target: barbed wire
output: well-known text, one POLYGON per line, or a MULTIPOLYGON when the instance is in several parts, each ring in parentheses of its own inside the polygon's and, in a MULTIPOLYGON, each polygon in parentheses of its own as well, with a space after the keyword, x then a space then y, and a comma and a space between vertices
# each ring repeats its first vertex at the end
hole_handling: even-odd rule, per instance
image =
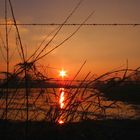
MULTIPOLYGON (((140 23, 85 23, 87 24, 82 24, 83 27, 84 26, 140 26, 140 23)), ((59 26, 63 24, 59 23, 18 23, 15 25, 19 26, 59 26)), ((64 24, 64 26, 77 26, 82 25, 78 23, 66 23, 68 24, 64 24)), ((12 23, 7 23, 8 26, 14 25, 16 24, 12 23)), ((0 23, 0 26, 4 26, 7 24, 3 23, 0 23)))

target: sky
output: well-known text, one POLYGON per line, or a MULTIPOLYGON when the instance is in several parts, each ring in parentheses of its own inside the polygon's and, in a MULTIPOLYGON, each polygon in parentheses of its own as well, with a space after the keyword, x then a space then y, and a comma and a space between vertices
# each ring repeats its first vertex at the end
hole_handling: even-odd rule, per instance
MULTIPOLYGON (((46 67, 47 74, 51 77, 57 77, 59 69, 63 69, 67 70, 68 78, 71 78, 78 70, 85 60, 87 61, 81 73, 81 77, 83 77, 90 71, 91 73, 99 75, 111 70, 119 68, 125 68, 126 64, 126 60, 128 59, 129 67, 132 68, 136 68, 140 66, 140 41, 139 37, 140 33, 140 26, 122 26, 83 26, 76 34, 57 49, 42 59, 37 62, 37 65, 41 67, 43 64, 44 70, 46 67), (48 66, 56 69, 47 69, 48 66)), ((82 23, 93 10, 95 12, 86 23, 140 23, 140 0, 84 0, 80 6, 68 21, 67 23, 82 23)), ((66 18, 79 1, 80 0, 11 0, 13 7, 17 23, 63 23, 66 18)), ((19 26, 19 30, 24 48, 25 52, 27 58, 35 51, 43 39, 51 32, 56 31, 57 26, 19 26)), ((21 61, 16 48, 16 32, 13 26, 9 30, 10 66, 12 72, 13 65, 15 65, 21 61)), ((62 29, 53 41, 47 48, 45 51, 46 52, 57 45, 70 35, 78 27, 72 26, 64 26, 62 29)), ((0 0, 0 23, 4 23, 4 0, 0 0)), ((0 70, 2 71, 6 70, 5 61, 0 53, 0 63, 1 61, 0 70)), ((4 36, 5 38, 4 26, 0 26, 0 33, 4 40, 4 36)), ((12 20, 11 11, 8 5, 8 18, 10 22, 12 20)), ((47 39, 43 46, 50 40, 54 33, 47 38, 47 39)), ((0 46, 2 49, 2 42, 0 39, 0 46)), ((4 55, 6 55, 4 51, 6 51, 3 48, 4 55)))

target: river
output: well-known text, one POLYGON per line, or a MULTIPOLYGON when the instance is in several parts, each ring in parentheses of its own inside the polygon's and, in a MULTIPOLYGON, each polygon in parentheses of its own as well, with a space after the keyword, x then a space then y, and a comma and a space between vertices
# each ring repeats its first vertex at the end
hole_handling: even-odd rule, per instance
MULTIPOLYGON (((28 89, 28 103, 27 101, 27 97, 25 93, 25 89, 10 89, 9 91, 7 103, 7 118, 10 120, 15 120, 26 121, 27 117, 27 113, 28 115, 28 120, 33 121, 38 121, 42 120, 56 122, 64 123, 65 122, 71 122, 80 121, 86 119, 95 119, 93 120, 100 119, 114 118, 125 119, 135 119, 140 118, 140 114, 139 110, 140 108, 138 105, 126 104, 122 102, 118 101, 119 102, 109 101, 105 99, 107 98, 102 97, 100 93, 98 91, 84 88, 75 88, 71 89, 57 88, 43 88, 39 89, 28 89)), ((5 119, 6 103, 6 93, 5 95, 6 90, 1 90, 0 103, 0 115, 1 119, 5 119)))

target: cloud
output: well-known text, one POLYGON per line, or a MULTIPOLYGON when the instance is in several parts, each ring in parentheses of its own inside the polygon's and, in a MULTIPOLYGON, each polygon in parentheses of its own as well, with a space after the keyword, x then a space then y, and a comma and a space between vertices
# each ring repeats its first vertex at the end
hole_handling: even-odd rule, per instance
MULTIPOLYGON (((21 26, 18 25, 18 26, 20 33, 28 33, 29 30, 27 30, 29 29, 24 26, 23 26, 19 25, 21 26)), ((13 26, 14 22, 13 19, 9 18, 7 20, 8 28, 12 28, 14 25, 13 26), (11 25, 10 26, 10 24, 11 24, 11 25)), ((5 20, 6 19, 0 18, 0 22, 1 24, 5 24, 6 23, 5 20)), ((1 30, 4 30, 5 28, 5 26, 1 26, 1 30)), ((17 24, 22 24, 21 23, 20 21, 16 21, 17 24)))

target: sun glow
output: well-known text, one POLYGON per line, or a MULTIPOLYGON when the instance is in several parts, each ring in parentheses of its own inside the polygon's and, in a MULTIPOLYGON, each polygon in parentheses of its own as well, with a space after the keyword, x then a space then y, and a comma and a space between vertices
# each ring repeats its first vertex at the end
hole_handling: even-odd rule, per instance
MULTIPOLYGON (((63 109, 64 107, 64 103, 65 97, 64 95, 65 91, 64 93, 64 88, 60 88, 60 92, 59 103, 60 109, 63 109)), ((58 121, 59 124, 63 124, 64 122, 61 118, 60 116, 60 119, 58 121)))
POLYGON ((63 124, 65 122, 61 120, 57 122, 60 124, 63 124))
POLYGON ((63 109, 64 105, 64 88, 60 88, 60 101, 59 99, 60 108, 63 109))

